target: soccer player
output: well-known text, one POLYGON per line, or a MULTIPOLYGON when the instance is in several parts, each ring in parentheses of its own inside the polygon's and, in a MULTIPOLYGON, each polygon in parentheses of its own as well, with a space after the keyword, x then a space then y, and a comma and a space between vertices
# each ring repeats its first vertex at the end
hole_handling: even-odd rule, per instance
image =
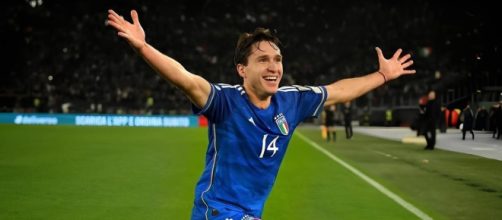
POLYGON ((136 10, 131 10, 132 24, 112 10, 109 11, 107 24, 113 27, 152 68, 168 81, 184 92, 193 104, 194 113, 205 115, 209 120, 209 143, 207 148, 205 168, 196 187, 192 219, 261 219, 264 204, 274 184, 281 163, 294 130, 300 122, 309 117, 318 117, 324 106, 348 101, 360 96, 381 85, 404 74, 412 74, 416 71, 407 69, 413 62, 409 54, 401 56, 402 49, 397 50, 390 59, 384 58, 381 50, 376 48, 380 68, 373 73, 360 77, 341 80, 325 86, 286 86, 279 88, 279 84, 283 75, 283 59, 279 45, 279 40, 268 29, 258 28, 252 33, 245 33, 240 36, 236 47, 234 59, 236 70, 243 80, 243 85, 214 84, 197 75, 191 73, 175 60, 157 50, 145 41, 145 33, 142 28, 136 10))

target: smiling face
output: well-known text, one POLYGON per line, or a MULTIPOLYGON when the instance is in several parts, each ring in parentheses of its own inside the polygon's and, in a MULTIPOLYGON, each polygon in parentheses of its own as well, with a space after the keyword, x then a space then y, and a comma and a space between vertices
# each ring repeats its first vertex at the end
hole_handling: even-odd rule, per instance
POLYGON ((252 47, 252 52, 247 59, 247 64, 237 64, 237 70, 239 74, 243 79, 244 87, 248 93, 255 96, 259 99, 263 100, 268 98, 277 92, 283 72, 282 57, 281 52, 277 45, 269 41, 260 41, 253 44, 252 47))

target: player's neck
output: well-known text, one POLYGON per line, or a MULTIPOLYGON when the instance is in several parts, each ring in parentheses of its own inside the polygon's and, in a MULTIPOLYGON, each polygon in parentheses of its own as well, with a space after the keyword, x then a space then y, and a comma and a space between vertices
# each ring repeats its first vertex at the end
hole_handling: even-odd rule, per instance
POLYGON ((271 102, 271 96, 269 95, 260 95, 256 93, 253 89, 249 88, 245 85, 243 86, 250 101, 254 106, 260 109, 267 109, 271 102))

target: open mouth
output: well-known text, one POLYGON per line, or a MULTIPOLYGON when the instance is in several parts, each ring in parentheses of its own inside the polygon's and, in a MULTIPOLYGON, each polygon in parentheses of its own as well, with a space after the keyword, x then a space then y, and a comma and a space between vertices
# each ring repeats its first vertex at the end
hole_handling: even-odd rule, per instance
POLYGON ((278 78, 277 76, 267 76, 263 77, 263 79, 269 82, 275 82, 279 79, 278 78))

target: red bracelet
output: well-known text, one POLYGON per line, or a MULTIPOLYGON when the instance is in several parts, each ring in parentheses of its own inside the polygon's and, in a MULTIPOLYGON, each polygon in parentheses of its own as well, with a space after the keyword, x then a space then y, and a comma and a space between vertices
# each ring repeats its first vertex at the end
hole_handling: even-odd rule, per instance
POLYGON ((388 82, 387 81, 387 79, 385 75, 386 74, 381 73, 383 72, 378 71, 377 72, 381 74, 384 79, 384 83, 388 82))

